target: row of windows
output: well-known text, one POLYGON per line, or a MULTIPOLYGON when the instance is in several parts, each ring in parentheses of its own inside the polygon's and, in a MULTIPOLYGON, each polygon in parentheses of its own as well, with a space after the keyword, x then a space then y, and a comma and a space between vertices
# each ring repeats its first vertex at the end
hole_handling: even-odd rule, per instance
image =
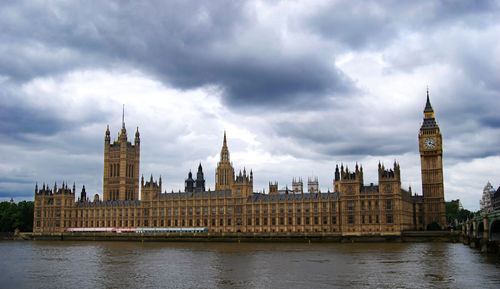
MULTIPOLYGON (((173 208, 162 209, 143 209, 143 216, 149 216, 151 211, 153 216, 164 216, 166 211, 167 217, 172 215, 176 216, 180 214, 181 216, 197 214, 198 215, 209 215, 209 207, 195 207, 197 208, 190 207, 186 209, 185 207, 172 209, 173 208)), ((77 217, 87 217, 102 216, 102 217, 109 216, 129 216, 129 209, 116 209, 112 210, 108 209, 109 210, 79 210, 76 214, 77 217)), ((216 213, 229 215, 233 213, 233 207, 211 207, 210 209, 211 215, 216 215, 216 213)), ((253 211, 256 214, 260 214, 261 210, 257 207, 254 211, 250 205, 247 209, 247 214, 252 214, 253 211)), ((235 206, 234 211, 236 215, 242 214, 242 206, 235 206)), ((273 214, 277 213, 275 209, 268 211, 267 207, 262 211, 265 215, 270 212, 273 214)), ((140 209, 135 210, 130 208, 130 215, 133 217, 135 212, 139 216, 140 209)), ((296 212, 298 213, 302 213, 301 205, 297 205, 296 212)), ((304 212, 308 213, 311 212, 306 204, 304 212)), ((293 213, 291 205, 288 210, 288 213, 293 213)), ((335 212, 335 202, 332 206, 332 211, 335 212)), ((281 208, 280 213, 284 212, 283 208, 281 208)), ((316 207, 313 211, 319 212, 316 207)), ((326 207, 322 212, 327 212, 326 207)))
MULTIPOLYGON (((436 129, 424 129, 426 130, 421 130, 422 134, 426 135, 430 135, 437 134, 438 132, 438 130, 436 129)), ((425 117, 427 118, 431 118, 431 115, 427 116, 425 117)))
MULTIPOLYGON (((328 217, 322 217, 324 218, 314 217, 300 217, 294 218, 290 217, 286 218, 282 217, 278 218, 248 218, 246 225, 251 226, 253 225, 258 226, 262 225, 266 226, 287 225, 328 225, 328 217)), ((153 220, 150 225, 150 220, 143 220, 142 225, 147 227, 151 225, 154 227, 159 226, 175 227, 180 226, 233 226, 232 218, 213 219, 183 219, 153 220)), ((141 221, 134 222, 134 220, 117 220, 97 221, 92 220, 88 221, 64 221, 64 226, 68 227, 72 225, 76 227, 95 227, 105 227, 116 226, 133 227, 135 223, 137 226, 141 226, 141 221)), ((241 218, 236 218, 234 225, 241 226, 243 223, 241 218)), ((337 222, 336 215, 331 218, 331 224, 336 226, 337 222)), ((38 221, 36 226, 40 227, 40 222, 38 221)))
MULTIPOLYGON (((375 215, 374 217, 371 215, 367 215, 369 216, 362 215, 361 218, 361 223, 364 224, 379 224, 379 215, 375 215)), ((387 224, 391 224, 394 222, 392 214, 387 214, 386 217, 386 222, 387 224)), ((355 222, 355 216, 353 215, 348 215, 348 224, 354 224, 355 222)))
MULTIPOLYGON (((151 210, 153 216, 164 216, 166 211, 167 217, 172 215, 176 216, 180 213, 183 217, 186 213, 189 215, 197 214, 195 215, 209 215, 209 207, 191 207, 187 208, 183 207, 181 208, 167 208, 165 211, 163 208, 151 210)), ((85 217, 94 217, 94 211, 96 216, 114 216, 129 216, 129 209, 116 209, 112 210, 108 209, 106 214, 106 210, 81 210, 77 211, 77 217, 83 217, 85 213, 85 217)), ((211 207, 210 210, 212 215, 214 215, 218 212, 220 214, 233 214, 233 207, 211 207)), ((261 210, 260 206, 255 206, 253 209, 252 206, 247 206, 247 214, 260 214, 261 210)), ((355 201, 347 201, 347 210, 351 211, 355 210, 355 201)), ((386 210, 392 210, 392 200, 386 200, 386 210)), ((234 210, 236 214, 242 214, 242 206, 235 206, 234 210)), ((311 212, 309 203, 304 205, 304 212, 308 213, 311 212)), ((302 213, 302 208, 301 204, 296 204, 296 213, 302 213)), ((313 203, 313 212, 319 212, 318 203, 313 203)), ((265 215, 269 213, 268 206, 262 206, 262 211, 265 215)), ((275 214, 277 211, 277 207, 272 204, 270 213, 275 214)), ((327 212, 327 203, 322 203, 322 212, 327 212)), ((336 203, 331 203, 331 212, 336 212, 336 203)), ((150 216, 150 209, 145 208, 144 210, 144 216, 150 216)), ((293 213, 293 206, 291 204, 287 208, 287 213, 293 213)), ((284 213, 285 207, 282 203, 279 207, 279 212, 284 213)), ((118 194, 118 191, 111 191, 110 193, 112 198, 118 194)), ((361 200, 361 209, 365 211, 365 202, 361 200)), ((130 215, 133 216, 136 210, 130 208, 130 215)), ((368 208, 370 211, 372 202, 367 202, 368 208)), ((378 201, 375 201, 375 208, 378 209, 378 201)), ((140 216, 140 209, 137 209, 137 215, 140 216)), ((37 216, 40 216, 40 211, 37 209, 37 216)), ((128 191, 129 194, 132 195, 132 191, 128 191)), ((55 212, 59 215, 59 210, 55 212)), ((45 216, 47 216, 47 211, 45 211, 45 216)), ((66 211, 64 211, 65 215, 66 217, 66 211)))
MULTIPOLYGON (((288 225, 337 225, 337 217, 332 215, 330 224, 328 222, 329 218, 325 216, 321 218, 316 216, 317 217, 291 217, 267 218, 265 217, 261 219, 259 217, 253 218, 248 218, 246 225, 265 226, 288 225)), ((233 226, 232 218, 222 218, 218 219, 212 218, 211 220, 207 219, 187 219, 189 220, 183 219, 152 220, 152 227, 161 226, 173 227, 182 226, 209 226, 209 224, 212 226, 233 226)), ((76 227, 95 227, 108 227, 112 226, 127 227, 134 227, 134 225, 141 226, 141 221, 134 222, 134 220, 106 220, 96 221, 92 220, 88 221, 68 221, 64 220, 64 227, 69 227, 72 225, 76 227)), ((369 216, 361 215, 361 224, 379 224, 379 216, 367 215, 369 216)), ((392 214, 386 214, 386 223, 391 224, 394 222, 392 214)), ((348 215, 348 224, 354 224, 355 219, 355 215, 348 215)), ((235 225, 239 226, 244 225, 241 218, 235 218, 235 225)), ((149 220, 143 220, 142 225, 146 227, 150 226, 149 220)), ((55 223, 56 227, 60 226, 59 219, 55 223)), ((40 227, 40 221, 37 221, 35 226, 40 227)))
MULTIPOLYGON (((366 208, 369 210, 373 209, 372 208, 372 203, 371 201, 367 201, 366 204, 368 206, 365 206, 365 201, 361 201, 361 210, 365 210, 366 208)), ((355 210, 355 201, 348 201, 347 204, 347 208, 350 212, 351 211, 355 210)), ((392 200, 386 200, 386 205, 385 209, 388 210, 392 210, 392 200)), ((374 206, 374 208, 378 210, 379 209, 379 205, 378 201, 375 201, 374 206)))

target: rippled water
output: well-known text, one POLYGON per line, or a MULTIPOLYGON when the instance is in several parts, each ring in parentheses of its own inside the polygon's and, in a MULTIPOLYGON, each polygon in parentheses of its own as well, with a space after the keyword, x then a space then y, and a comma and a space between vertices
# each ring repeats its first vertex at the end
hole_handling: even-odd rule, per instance
POLYGON ((435 243, 365 243, 343 244, 338 243, 322 244, 285 243, 159 243, 119 242, 85 242, 30 241, 24 242, 0 242, 0 288, 242 288, 329 288, 333 287, 374 288, 500 288, 500 261, 498 255, 486 255, 461 244, 435 243))

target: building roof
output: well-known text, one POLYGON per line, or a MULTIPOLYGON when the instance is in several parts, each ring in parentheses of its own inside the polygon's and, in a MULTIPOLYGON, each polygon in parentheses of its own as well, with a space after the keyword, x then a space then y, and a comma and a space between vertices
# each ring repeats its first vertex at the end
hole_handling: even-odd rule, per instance
POLYGON ((164 193, 158 194, 154 196, 155 199, 172 198, 180 198, 201 197, 222 197, 226 196, 227 197, 232 195, 232 194, 231 190, 221 190, 219 191, 215 191, 193 192, 180 192, 164 193))
POLYGON ((437 128, 438 126, 435 120, 435 118, 432 118, 428 119, 424 119, 422 126, 422 128, 437 128))
POLYGON ((112 201, 106 201, 90 202, 86 201, 82 202, 78 202, 76 203, 76 207, 99 207, 120 206, 139 206, 141 201, 139 200, 114 200, 112 201))
POLYGON ((330 194, 326 193, 315 193, 293 194, 294 193, 286 194, 276 194, 270 195, 272 194, 255 193, 247 198, 247 202, 277 201, 294 200, 309 200, 332 199, 336 199, 338 194, 335 192, 330 194))

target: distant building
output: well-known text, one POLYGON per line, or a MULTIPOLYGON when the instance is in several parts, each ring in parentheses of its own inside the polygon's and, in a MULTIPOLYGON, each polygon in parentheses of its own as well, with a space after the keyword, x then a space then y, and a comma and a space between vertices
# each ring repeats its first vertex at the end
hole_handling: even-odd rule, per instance
POLYGON ((494 194, 492 198, 492 205, 493 211, 500 211, 500 185, 494 194))
POLYGON ((312 178, 308 178, 308 192, 312 194, 313 193, 318 193, 319 191, 319 186, 318 177, 314 177, 312 178))
POLYGON ((458 205, 458 209, 459 211, 464 209, 463 208, 463 207, 460 201, 460 199, 456 199, 458 200, 451 200, 450 203, 456 203, 458 205))
POLYGON ((483 212, 488 212, 492 210, 492 200, 494 193, 495 195, 495 190, 489 181, 488 181, 484 188, 483 189, 483 193, 482 198, 480 201, 480 210, 483 212))
POLYGON ((293 193, 303 193, 303 183, 302 178, 298 178, 298 179, 293 178, 292 183, 292 189, 293 193))

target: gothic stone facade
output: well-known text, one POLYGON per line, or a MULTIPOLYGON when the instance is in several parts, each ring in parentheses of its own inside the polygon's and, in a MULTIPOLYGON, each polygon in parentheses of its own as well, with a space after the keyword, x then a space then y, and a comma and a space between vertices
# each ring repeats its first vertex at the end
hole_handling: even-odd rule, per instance
POLYGON ((71 188, 66 184, 35 188, 35 204, 34 231, 38 233, 58 233, 70 228, 75 228, 198 227, 204 227, 213 232, 339 232, 345 235, 396 234, 406 230, 421 230, 434 221, 445 226, 444 196, 442 166, 442 140, 428 96, 424 114, 424 120, 419 136, 422 171, 423 196, 412 195, 411 190, 401 188, 400 166, 395 161, 390 169, 379 163, 378 168, 378 184, 363 185, 363 167, 356 165, 353 171, 342 165, 336 167, 333 182, 333 192, 314 191, 305 193, 301 190, 279 191, 277 183, 269 183, 269 194, 253 192, 253 171, 236 174, 230 159, 225 133, 215 177, 215 190, 206 191, 201 163, 198 168, 197 179, 193 181, 191 171, 186 180, 185 192, 162 193, 162 179, 154 180, 152 176, 146 181, 141 177, 140 188, 141 196, 139 200, 139 133, 137 129, 134 145, 128 142, 124 122, 117 141, 111 145, 108 128, 105 135, 103 201, 96 194, 92 200, 86 197, 85 186, 75 202, 75 185, 71 188))

